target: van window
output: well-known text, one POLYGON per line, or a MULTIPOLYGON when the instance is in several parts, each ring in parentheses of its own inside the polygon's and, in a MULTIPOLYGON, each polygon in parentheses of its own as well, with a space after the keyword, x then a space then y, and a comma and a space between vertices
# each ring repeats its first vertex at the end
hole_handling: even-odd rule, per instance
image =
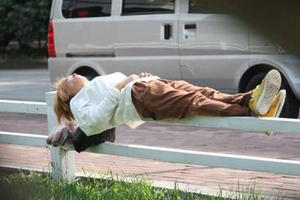
POLYGON ((111 6, 112 0, 63 0, 62 9, 62 13, 65 18, 78 18, 97 17, 103 17, 110 16, 111 14, 111 6))
POLYGON ((175 0, 123 0, 122 16, 123 15, 134 15, 153 14, 159 14, 174 13, 175 9, 175 0))
POLYGON ((189 13, 224 13, 224 9, 223 9, 221 4, 220 6, 220 1, 223 1, 221 0, 189 0, 189 13))

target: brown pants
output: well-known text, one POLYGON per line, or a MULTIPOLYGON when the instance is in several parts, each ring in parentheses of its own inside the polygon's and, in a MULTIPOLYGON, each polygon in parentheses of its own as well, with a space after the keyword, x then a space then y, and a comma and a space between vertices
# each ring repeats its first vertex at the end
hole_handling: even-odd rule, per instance
POLYGON ((251 111, 248 105, 251 96, 251 92, 232 95, 225 94, 208 87, 198 87, 188 83, 185 81, 174 81, 162 79, 153 81, 147 82, 138 82, 133 85, 132 90, 132 101, 140 116, 147 118, 151 118, 156 120, 160 120, 173 118, 182 119, 193 115, 206 116, 251 116, 251 111))

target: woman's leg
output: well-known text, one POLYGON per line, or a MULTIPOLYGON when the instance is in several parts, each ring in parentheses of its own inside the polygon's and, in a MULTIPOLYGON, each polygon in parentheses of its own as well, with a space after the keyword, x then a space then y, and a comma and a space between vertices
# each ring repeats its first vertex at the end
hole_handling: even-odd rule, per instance
POLYGON ((185 81, 179 80, 181 81, 176 81, 161 79, 161 81, 173 87, 173 88, 190 92, 194 91, 199 92, 204 95, 208 98, 213 100, 220 101, 225 103, 234 104, 238 104, 242 105, 247 106, 251 98, 252 91, 245 93, 240 93, 232 95, 228 94, 222 93, 212 88, 206 87, 201 87, 193 85, 185 81))
POLYGON ((205 95, 198 91, 186 91, 182 89, 176 89, 169 83, 164 80, 155 80, 157 81, 145 82, 138 82, 133 85, 132 90, 132 99, 134 104, 137 109, 138 113, 142 116, 147 118, 151 118, 159 120, 173 118, 182 119, 193 115, 210 116, 248 116, 252 113, 248 106, 244 106, 239 104, 232 104, 223 102, 208 98, 205 95))

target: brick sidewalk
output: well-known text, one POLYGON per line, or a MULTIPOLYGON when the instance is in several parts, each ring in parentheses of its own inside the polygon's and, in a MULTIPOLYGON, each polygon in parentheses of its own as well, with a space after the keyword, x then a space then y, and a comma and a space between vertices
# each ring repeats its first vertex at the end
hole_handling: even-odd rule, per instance
MULTIPOLYGON (((287 198, 300 199, 300 177, 288 176, 284 175, 218 168, 214 168, 202 166, 166 163, 147 160, 86 153, 75 154, 76 169, 79 173, 83 168, 86 171, 105 173, 110 170, 115 173, 123 173, 128 176, 135 175, 146 175, 157 182, 172 185, 176 181, 181 186, 199 190, 203 193, 217 193, 220 187, 226 190, 234 190, 239 186, 253 186, 254 182, 256 187, 262 190, 263 194, 275 196, 278 192, 283 197, 287 198)), ((283 134, 275 133, 273 137, 268 137, 260 133, 239 131, 235 130, 227 130, 179 126, 170 126, 159 124, 152 124, 148 123, 134 130, 121 125, 117 130, 117 137, 116 142, 123 143, 176 148, 209 152, 213 152, 253 156, 296 160, 300 160, 300 136, 292 134, 283 134)), ((32 167, 42 169, 48 169, 48 153, 46 149, 11 145, 6 145, 0 144, 0 165, 16 165, 26 167, 32 167)), ((34 125, 27 115, 21 115, 9 114, 9 116, 0 114, 0 130, 5 131, 43 133, 47 132, 47 125, 45 116, 31 116, 34 120, 34 125)))

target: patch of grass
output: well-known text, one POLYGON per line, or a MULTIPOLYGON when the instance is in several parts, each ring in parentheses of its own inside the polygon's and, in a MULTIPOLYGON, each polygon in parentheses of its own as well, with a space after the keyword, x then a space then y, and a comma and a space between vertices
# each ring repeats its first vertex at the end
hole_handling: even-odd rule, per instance
POLYGON ((142 178, 133 178, 130 182, 126 181, 122 178, 111 175, 107 178, 103 179, 82 178, 71 182, 53 182, 49 174, 43 173, 30 172, 30 173, 19 172, 17 173, 2 175, 0 178, 0 193, 3 199, 46 200, 126 200, 184 200, 223 200, 227 199, 244 200, 260 199, 258 194, 252 189, 247 189, 240 194, 233 193, 224 198, 222 196, 222 190, 220 190, 220 194, 216 196, 207 196, 199 194, 183 192, 176 188, 174 190, 170 190, 159 188, 154 188, 149 180, 142 178))

